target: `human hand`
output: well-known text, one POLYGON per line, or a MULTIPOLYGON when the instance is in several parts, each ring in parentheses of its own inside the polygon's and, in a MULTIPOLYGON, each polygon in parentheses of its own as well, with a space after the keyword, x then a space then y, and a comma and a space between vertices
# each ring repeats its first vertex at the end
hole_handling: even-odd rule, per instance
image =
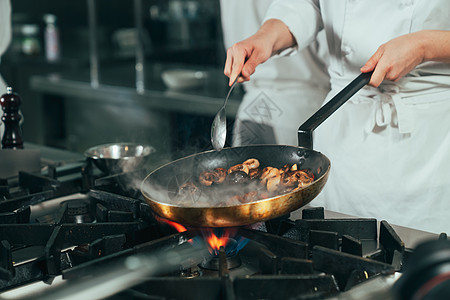
POLYGON ((385 79, 393 81, 397 81, 412 70, 419 64, 424 61, 424 56, 423 37, 421 32, 414 33, 408 34, 393 39, 380 46, 377 50, 361 69, 361 72, 365 73, 370 71, 374 71, 369 84, 370 86, 378 87, 385 79))
POLYGON ((231 47, 227 49, 227 57, 224 69, 224 74, 230 78, 229 85, 231 86, 237 77, 238 82, 248 81, 258 65, 264 62, 272 56, 272 46, 265 36, 259 32, 245 40, 242 41, 235 44, 231 47))
POLYGON ((236 79, 241 82, 250 80, 250 76, 254 73, 257 66, 262 63, 268 60, 271 56, 279 51, 295 44, 295 40, 287 27, 281 20, 272 19, 265 22, 255 34, 244 40, 235 44, 227 50, 227 56, 224 69, 224 74, 230 78, 229 85, 231 86, 236 79))

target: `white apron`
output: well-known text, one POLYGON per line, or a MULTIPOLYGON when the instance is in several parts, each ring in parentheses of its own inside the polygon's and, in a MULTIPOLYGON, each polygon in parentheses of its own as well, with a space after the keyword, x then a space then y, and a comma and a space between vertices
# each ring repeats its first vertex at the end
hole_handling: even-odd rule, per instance
MULTIPOLYGON (((327 50, 324 32, 321 32, 317 43, 300 52, 288 57, 274 57, 258 67, 249 82, 244 83, 245 94, 237 114, 233 132, 233 146, 248 144, 271 143, 297 145, 297 129, 308 117, 320 107, 329 91, 329 78, 326 70, 327 50)), ((266 12, 273 0, 221 0, 221 13, 225 47, 229 47, 255 33, 260 26, 266 12)))
MULTIPOLYGON (((323 191, 311 204, 324 206, 328 209, 363 217, 372 217, 395 224, 438 233, 450 231, 450 110, 450 65, 439 63, 425 63, 420 65, 403 79, 396 83, 385 81, 378 89, 366 87, 340 108, 315 131, 314 147, 331 159, 331 170, 328 182, 323 191)), ((359 70, 380 45, 400 35, 424 29, 450 30, 450 0, 397 0, 366 1, 360 0, 306 1, 291 1, 279 0, 271 8, 266 18, 278 18, 287 24, 299 43, 300 48, 312 40, 316 31, 325 28, 331 56, 329 71, 331 78, 332 90, 327 98, 329 99, 359 74, 359 70)))
MULTIPOLYGON (((305 85, 296 84, 295 86, 280 88, 275 87, 273 82, 262 82, 260 79, 254 82, 250 82, 251 88, 246 88, 246 92, 238 111, 234 127, 233 142, 233 146, 253 144, 271 144, 298 145, 297 131, 300 125, 315 112, 319 109, 329 90, 324 88, 313 87, 305 85), (261 86, 255 86, 255 82, 264 84, 261 86)), ((277 85, 283 87, 286 83, 284 82, 277 85)))

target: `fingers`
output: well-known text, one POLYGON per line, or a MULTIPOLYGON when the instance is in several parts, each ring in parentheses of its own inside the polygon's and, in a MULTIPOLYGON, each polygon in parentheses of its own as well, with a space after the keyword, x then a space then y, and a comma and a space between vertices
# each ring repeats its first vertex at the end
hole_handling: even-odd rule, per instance
POLYGON ((233 58, 231 54, 230 56, 230 49, 231 48, 227 49, 227 53, 226 60, 224 68, 224 75, 227 75, 225 76, 230 77, 232 64, 233 58))
POLYGON ((360 71, 364 73, 372 71, 374 71, 371 77, 369 84, 370 85, 374 87, 378 87, 382 82, 385 78, 387 70, 386 71, 387 68, 383 66, 381 62, 380 62, 383 56, 384 50, 384 44, 377 49, 377 50, 372 56, 365 64, 360 70, 360 71))
POLYGON ((423 52, 420 45, 417 41, 417 37, 411 33, 391 40, 380 46, 377 50, 361 69, 361 72, 368 72, 373 70, 373 74, 369 83, 370 86, 378 87, 384 80, 397 81, 407 74, 423 61, 423 52))
POLYGON ((375 69, 371 77, 369 84, 370 85, 374 87, 378 87, 382 82, 385 78, 386 72, 386 70, 378 65, 375 69))
POLYGON ((389 63, 388 62, 380 61, 377 65, 374 71, 370 81, 369 84, 370 85, 374 87, 378 87, 384 80, 397 81, 401 79, 406 73, 407 75, 407 71, 406 71, 402 73, 400 69, 389 63))
POLYGON ((233 58, 232 67, 230 75, 230 79, 229 84, 231 86, 241 73, 245 62, 246 56, 245 52, 239 49, 236 49, 233 54, 233 58))
POLYGON ((249 40, 237 43, 227 50, 227 57, 224 69, 224 74, 229 77, 229 85, 231 86, 235 80, 239 77, 238 82, 241 82, 250 80, 250 76, 255 72, 257 66, 268 59, 270 56, 270 47, 258 44, 258 40, 247 41, 249 40))
POLYGON ((252 53, 252 54, 245 63, 244 67, 242 69, 241 76, 245 78, 250 78, 250 76, 254 73, 256 68, 261 62, 256 53, 252 53))
POLYGON ((365 64, 360 70, 364 73, 368 72, 373 71, 379 60, 380 56, 377 51, 365 64))
MULTIPOLYGON (((227 56, 224 69, 224 74, 229 77, 229 86, 231 86, 237 78, 241 75, 247 55, 246 50, 238 44, 235 44, 227 50, 227 56)), ((241 76, 238 80, 238 82, 249 80, 249 76, 241 76)))
POLYGON ((243 77, 242 75, 240 76, 239 76, 237 80, 239 84, 240 83, 241 83, 245 81, 249 81, 250 79, 250 77, 243 77))
MULTIPOLYGON (((250 76, 254 73, 257 66, 271 57, 273 50, 274 44, 276 40, 277 34, 267 34, 268 29, 263 29, 264 24, 257 33, 246 39, 235 44, 227 50, 227 57, 224 69, 224 74, 229 77, 229 85, 231 86, 238 77, 238 82, 246 81, 250 80, 250 76)), ((273 25, 271 22, 266 22, 269 27, 273 25)), ((273 31, 277 32, 276 27, 273 31)))

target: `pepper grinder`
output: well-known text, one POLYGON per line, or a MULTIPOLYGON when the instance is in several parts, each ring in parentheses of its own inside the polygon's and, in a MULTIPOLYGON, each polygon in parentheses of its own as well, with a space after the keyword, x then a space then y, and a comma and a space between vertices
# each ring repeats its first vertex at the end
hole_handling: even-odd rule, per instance
POLYGON ((19 123, 22 117, 19 113, 19 108, 22 102, 20 97, 17 93, 13 93, 12 88, 7 86, 7 93, 1 96, 0 103, 4 112, 2 118, 1 118, 5 126, 5 128, 2 140, 2 149, 23 149, 22 131, 19 123))

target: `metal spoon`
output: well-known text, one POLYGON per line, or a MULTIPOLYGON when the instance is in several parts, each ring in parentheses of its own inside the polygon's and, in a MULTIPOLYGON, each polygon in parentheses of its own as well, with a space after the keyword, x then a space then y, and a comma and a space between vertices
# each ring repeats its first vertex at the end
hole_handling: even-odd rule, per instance
POLYGON ((217 113, 213 121, 211 128, 211 141, 213 148, 217 151, 221 151, 225 144, 227 132, 226 116, 226 112, 225 107, 229 97, 238 80, 236 79, 230 88, 223 104, 219 111, 217 113))

